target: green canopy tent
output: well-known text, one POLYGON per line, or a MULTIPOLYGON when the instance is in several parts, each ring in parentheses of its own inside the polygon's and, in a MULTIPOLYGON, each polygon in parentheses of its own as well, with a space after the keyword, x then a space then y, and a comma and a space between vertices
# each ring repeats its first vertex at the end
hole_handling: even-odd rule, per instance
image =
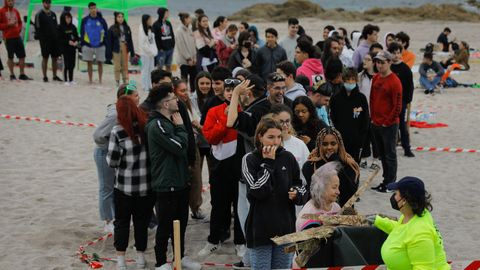
MULTIPOLYGON (((125 18, 128 19, 128 11, 134 9, 144 7, 154 6, 161 7, 167 7, 167 0, 100 0, 95 2, 97 4, 97 8, 101 10, 103 9, 119 11, 123 12, 125 14, 125 18)), ((88 3, 92 2, 92 0, 52 0, 52 5, 57 6, 68 6, 75 7, 79 8, 78 13, 78 20, 80 26, 83 13, 83 9, 88 7, 88 3)), ((30 22, 32 13, 35 5, 42 5, 42 0, 31 0, 29 5, 27 18, 27 22, 30 22)), ((24 44, 28 40, 28 36, 30 25, 30 23, 26 23, 26 29, 24 39, 24 44)), ((81 30, 79 25, 78 30, 81 30)))

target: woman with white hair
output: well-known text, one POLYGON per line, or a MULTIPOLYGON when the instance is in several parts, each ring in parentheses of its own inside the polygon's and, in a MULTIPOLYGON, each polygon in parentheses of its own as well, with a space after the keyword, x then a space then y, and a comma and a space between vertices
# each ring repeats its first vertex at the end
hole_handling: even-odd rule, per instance
POLYGON ((334 215, 338 213, 341 208, 337 201, 340 194, 339 185, 340 187, 340 182, 338 174, 341 164, 335 161, 333 162, 329 162, 317 169, 312 176, 312 180, 310 188, 310 200, 307 202, 298 215, 296 222, 296 231, 300 231, 312 227, 317 227, 323 225, 318 220, 314 220, 302 218, 303 214, 330 215, 334 215))

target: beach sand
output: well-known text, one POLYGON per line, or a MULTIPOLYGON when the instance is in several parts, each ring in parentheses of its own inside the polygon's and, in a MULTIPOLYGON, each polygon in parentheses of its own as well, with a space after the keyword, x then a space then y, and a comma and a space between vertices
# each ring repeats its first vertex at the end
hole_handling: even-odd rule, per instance
MULTIPOLYGON (((93 153, 92 127, 78 127, 21 120, 9 120, 0 118, 0 269, 86 269, 86 265, 81 263, 74 254, 80 245, 104 235, 98 213, 98 183, 93 153)), ((398 153, 398 178, 409 175, 421 177, 433 197, 433 215, 443 236, 448 259, 454 261, 479 259, 480 219, 480 197, 478 193, 480 186, 478 173, 480 153, 443 153, 415 152, 416 158, 405 158, 401 149, 398 153)), ((27 69, 27 74, 36 80, 27 82, 0 81, 0 114, 30 116, 84 123, 98 123, 105 117, 106 105, 114 101, 115 92, 112 67, 108 65, 103 85, 87 85, 87 75, 76 70, 75 79, 80 84, 68 87, 58 83, 43 83, 38 59, 39 47, 36 41, 28 44, 29 60, 36 63, 35 69, 27 69)), ((480 149, 480 137, 478 131, 480 100, 480 89, 458 88, 433 96, 425 96, 422 90, 416 88, 412 110, 436 111, 436 121, 448 124, 448 128, 428 129, 411 129, 412 146, 458 147, 480 149)), ((467 40, 473 48, 480 48, 480 37, 474 31, 480 24, 451 22, 445 23, 425 21, 416 23, 402 22, 390 22, 380 23, 379 42, 386 31, 406 31, 412 37, 411 48, 417 55, 417 64, 422 60, 419 49, 429 42, 434 41, 445 26, 449 26, 460 40, 467 40)), ((400 214, 390 208, 389 199, 390 194, 379 194, 368 189, 356 206, 361 214, 382 213, 396 216, 400 214)), ((187 255, 195 255, 204 246, 209 230, 209 223, 189 220, 186 242, 187 255)), ((329 24, 346 27, 349 31, 360 30, 366 22, 321 21, 313 19, 301 19, 301 23, 316 42, 319 38, 324 25, 329 24)), ((229 239, 219 253, 203 260, 222 264, 236 262, 233 240, 229 239)), ((89 254, 95 252, 104 257, 114 257, 113 242, 111 238, 86 249, 89 254)), ((471 70, 454 76, 459 82, 480 82, 479 76, 480 66, 476 60, 471 63, 471 70)), ((257 23, 261 31, 268 27, 276 27, 282 37, 286 34, 287 23, 257 23)), ((154 263, 153 249, 155 233, 151 232, 147 255, 149 269, 153 269, 154 263)), ((205 191, 203 209, 207 214, 210 210, 209 193, 205 191)), ((130 17, 135 40, 138 27, 139 17, 130 17)), ((370 171, 362 169, 361 181, 368 177, 370 171)), ((114 269, 115 263, 106 262, 103 269, 114 269)), ((126 257, 134 258, 134 250, 129 246, 126 257)), ((3 44, 0 52, 5 64, 6 54, 3 44)), ((131 76, 140 83, 140 74, 131 76)), ((130 264, 128 269, 135 269, 135 264, 130 264)), ((382 180, 379 175, 373 184, 382 180)), ((8 72, 4 70, 2 74, 7 78, 8 72)), ((204 177, 204 185, 208 184, 207 177, 204 177)), ((140 97, 145 98, 147 94, 142 92, 140 97)), ((178 27, 178 21, 173 20, 174 25, 178 27)), ((86 69, 83 62, 80 69, 86 69)))

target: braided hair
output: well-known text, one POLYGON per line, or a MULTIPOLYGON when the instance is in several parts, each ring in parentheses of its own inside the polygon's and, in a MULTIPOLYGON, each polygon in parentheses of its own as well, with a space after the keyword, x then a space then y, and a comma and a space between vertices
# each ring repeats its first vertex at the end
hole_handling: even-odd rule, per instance
POLYGON ((338 143, 338 152, 339 160, 343 163, 351 167, 355 173, 355 177, 357 182, 360 174, 360 170, 359 166, 349 153, 347 153, 345 149, 343 140, 341 135, 339 131, 332 127, 326 127, 321 130, 317 135, 315 148, 308 157, 308 161, 313 162, 314 164, 314 171, 316 171, 315 162, 322 160, 328 163, 328 160, 323 151, 321 146, 324 139, 327 135, 333 135, 338 143))

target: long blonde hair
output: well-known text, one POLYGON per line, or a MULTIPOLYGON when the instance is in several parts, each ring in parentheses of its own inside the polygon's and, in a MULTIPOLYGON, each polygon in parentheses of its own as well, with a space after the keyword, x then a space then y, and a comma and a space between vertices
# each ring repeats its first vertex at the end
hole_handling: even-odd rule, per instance
POLYGON ((316 140, 316 145, 314 150, 309 154, 308 161, 315 163, 314 164, 314 169, 316 171, 315 162, 322 160, 328 162, 327 158, 321 147, 323 141, 327 135, 333 135, 337 141, 338 147, 338 155, 341 162, 351 167, 355 174, 355 180, 358 180, 360 174, 360 170, 359 166, 349 153, 347 153, 345 149, 342 137, 339 131, 332 127, 326 127, 321 130, 318 134, 316 140))

